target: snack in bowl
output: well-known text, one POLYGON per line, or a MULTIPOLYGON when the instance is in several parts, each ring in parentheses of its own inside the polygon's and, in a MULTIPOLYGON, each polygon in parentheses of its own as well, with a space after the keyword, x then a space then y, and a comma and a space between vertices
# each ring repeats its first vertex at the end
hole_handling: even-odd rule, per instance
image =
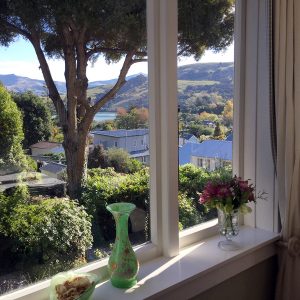
POLYGON ((74 300, 79 298, 81 294, 82 294, 95 282, 90 282, 88 278, 86 277, 82 277, 78 276, 80 277, 75 277, 74 279, 65 281, 64 283, 55 285, 55 289, 57 294, 57 299, 60 300, 74 300))
POLYGON ((59 273, 52 278, 50 286, 50 300, 90 300, 94 291, 96 285, 100 280, 99 276, 91 273, 78 273, 75 271, 65 272, 59 273))

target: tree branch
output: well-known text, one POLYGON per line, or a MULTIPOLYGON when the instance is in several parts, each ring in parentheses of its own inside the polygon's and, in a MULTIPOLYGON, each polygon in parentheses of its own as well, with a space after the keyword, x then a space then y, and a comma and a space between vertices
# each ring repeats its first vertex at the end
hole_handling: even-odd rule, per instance
POLYGON ((66 110, 65 106, 61 98, 53 79, 46 59, 44 54, 41 48, 40 41, 40 40, 37 34, 31 36, 30 40, 35 50, 37 57, 39 61, 41 70, 43 74, 45 81, 47 87, 49 92, 49 96, 51 99, 55 107, 60 119, 60 121, 62 125, 66 124, 67 121, 66 110))
MULTIPOLYGON (((131 50, 127 49, 123 49, 115 48, 114 49, 105 47, 96 47, 87 51, 87 57, 90 58, 93 54, 100 53, 106 53, 110 52, 115 53, 127 53, 131 50)), ((136 50, 135 55, 140 56, 147 56, 147 52, 143 51, 137 51, 136 50)))
POLYGON ((14 32, 19 34, 23 36, 29 40, 31 41, 32 37, 31 37, 30 33, 20 28, 15 25, 8 22, 4 20, 5 23, 7 27, 11 29, 14 32))
POLYGON ((130 68, 133 63, 133 59, 132 59, 136 52, 133 50, 129 52, 128 52, 126 56, 117 81, 110 91, 109 91, 92 106, 90 110, 88 110, 85 116, 83 121, 80 125, 85 129, 90 126, 91 123, 95 115, 99 110, 102 107, 111 99, 113 98, 120 89, 126 82, 126 76, 130 68))
POLYGON ((132 60, 132 64, 138 63, 141 62, 146 62, 149 60, 145 58, 146 59, 134 59, 132 60))

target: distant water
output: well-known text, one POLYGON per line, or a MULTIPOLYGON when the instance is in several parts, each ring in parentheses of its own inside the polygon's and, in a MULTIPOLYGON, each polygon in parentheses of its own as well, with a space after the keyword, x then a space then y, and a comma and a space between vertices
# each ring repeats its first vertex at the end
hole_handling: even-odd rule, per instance
POLYGON ((98 112, 95 116, 94 121, 98 122, 103 121, 110 120, 114 120, 116 117, 116 113, 110 112, 98 112))

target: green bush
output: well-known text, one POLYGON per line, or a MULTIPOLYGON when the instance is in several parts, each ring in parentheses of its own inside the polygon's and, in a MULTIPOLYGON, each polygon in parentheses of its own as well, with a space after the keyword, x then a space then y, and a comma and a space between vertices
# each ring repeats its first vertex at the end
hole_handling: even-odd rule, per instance
POLYGON ((187 195, 182 193, 179 193, 178 197, 179 205, 179 226, 180 230, 193 226, 200 223, 201 221, 201 217, 197 209, 196 208, 195 204, 191 198, 187 197, 187 195))
POLYGON ((6 196, 0 193, 0 234, 13 241, 13 246, 11 251, 16 253, 21 262, 25 260, 33 264, 42 264, 57 260, 73 262, 77 259, 84 257, 85 250, 91 247, 93 239, 91 233, 91 219, 82 206, 77 203, 66 198, 60 198, 47 199, 39 197, 30 199, 25 187, 17 189, 15 193, 11 196, 6 196))
POLYGON ((195 206, 201 215, 202 221, 206 221, 216 217, 216 211, 212 210, 208 212, 203 205, 200 205, 198 201, 199 197, 198 193, 202 191, 207 182, 212 181, 221 180, 225 181, 232 177, 232 171, 230 167, 221 168, 211 172, 202 168, 199 168, 191 164, 187 164, 179 167, 179 191, 186 194, 190 198, 194 201, 195 206))
POLYGON ((17 172, 25 169, 28 167, 26 158, 22 148, 22 142, 24 138, 22 123, 22 115, 18 108, 16 104, 12 99, 8 91, 0 83, 0 146, 0 174, 10 172, 17 172))
MULTIPOLYGON (((99 237, 100 236, 108 241, 114 238, 114 222, 110 213, 106 210, 106 206, 111 203, 118 202, 129 202, 133 203, 138 207, 148 212, 149 210, 149 171, 147 167, 133 174, 121 174, 114 171, 112 167, 105 169, 92 169, 88 170, 88 179, 81 198, 81 203, 86 207, 88 212, 93 216, 93 235, 99 237)), ((100 238, 96 243, 96 244, 101 242, 100 238)))

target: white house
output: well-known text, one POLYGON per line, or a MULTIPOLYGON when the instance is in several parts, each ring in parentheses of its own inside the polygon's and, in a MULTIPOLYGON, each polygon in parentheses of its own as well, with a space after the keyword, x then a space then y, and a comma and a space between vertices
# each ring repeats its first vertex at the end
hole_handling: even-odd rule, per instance
POLYGON ((102 144, 105 149, 116 147, 117 148, 121 148, 127 151, 131 157, 136 159, 146 164, 149 164, 149 129, 136 129, 130 130, 120 129, 122 130, 117 130, 103 131, 105 130, 97 131, 93 131, 92 133, 94 136, 93 144, 94 146, 102 144))
POLYGON ((50 142, 46 141, 43 141, 39 142, 30 146, 32 156, 39 156, 51 153, 53 154, 64 153, 64 149, 61 143, 50 142))

